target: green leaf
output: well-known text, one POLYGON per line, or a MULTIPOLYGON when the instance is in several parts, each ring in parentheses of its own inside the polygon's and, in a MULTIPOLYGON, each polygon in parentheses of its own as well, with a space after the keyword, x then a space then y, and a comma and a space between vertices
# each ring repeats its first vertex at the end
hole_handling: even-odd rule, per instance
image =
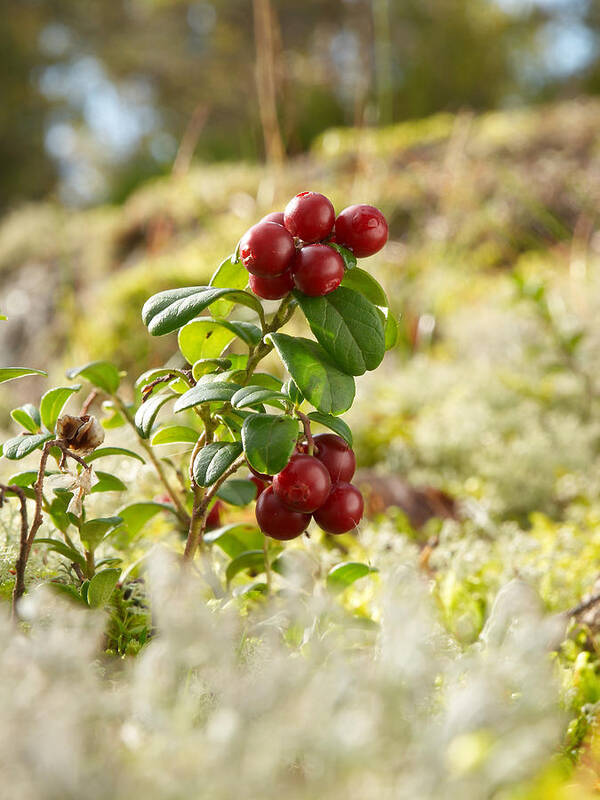
POLYGON ((257 550, 262 548, 264 539, 262 532, 255 526, 248 524, 244 524, 234 523, 205 533, 204 537, 204 541, 209 544, 215 544, 232 559, 249 550, 257 550))
POLYGON ((230 357, 222 358, 211 359, 213 358, 200 359, 193 364, 192 370, 192 374, 195 381, 199 381, 203 376, 221 371, 228 370, 232 365, 232 361, 230 357))
POLYGON ((187 361, 192 364, 202 359, 219 357, 235 337, 235 333, 209 318, 201 318, 188 323, 181 328, 178 335, 178 342, 179 350, 187 361))
POLYGON ((116 476, 106 472, 96 471, 96 475, 99 480, 91 489, 91 493, 100 493, 112 491, 126 491, 128 487, 116 476))
POLYGON ((337 251, 341 256, 344 262, 345 268, 347 270, 352 270, 356 267, 357 263, 357 258, 352 252, 352 251, 336 243, 332 242, 325 243, 330 247, 337 251))
POLYGON ((172 332, 180 328, 217 300, 227 298, 234 302, 247 306, 256 312, 261 320, 264 320, 264 313, 259 300, 252 294, 245 291, 229 288, 219 288, 200 286, 163 291, 150 298, 144 305, 142 312, 142 318, 152 335, 159 336, 172 332))
MULTIPOLYGON (((125 418, 112 401, 104 401, 102 405, 102 409, 108 416, 104 417, 101 421, 102 426, 106 429, 115 429, 124 426, 126 422, 125 418)), ((128 404, 127 408, 132 411, 134 407, 132 404, 128 404)))
POLYGON ((40 412, 41 422, 48 431, 53 432, 57 421, 65 404, 70 396, 78 392, 81 387, 80 383, 70 387, 57 387, 49 390, 42 396, 40 406, 40 412))
POLYGON ((127 448, 112 446, 107 446, 105 447, 100 447, 84 458, 88 464, 100 458, 114 456, 120 456, 135 459, 145 464, 144 458, 139 454, 127 448))
POLYGON ((11 411, 11 418, 31 433, 36 433, 39 431, 41 424, 41 420, 39 410, 32 404, 28 403, 11 411))
POLYGON ((271 405, 281 408, 281 404, 289 401, 289 399, 284 393, 260 386, 256 385, 251 385, 240 389, 231 397, 231 403, 234 408, 252 407, 258 405, 264 404, 271 405))
POLYGON ((226 578, 228 585, 238 573, 250 569, 264 571, 264 551, 259 549, 247 551, 235 557, 228 565, 226 569, 226 578))
POLYGON ((168 401, 174 399, 177 395, 170 394, 161 394, 150 397, 147 401, 142 403, 136 412, 134 419, 135 428, 143 439, 148 439, 152 431, 153 426, 160 410, 168 401))
POLYGON ((160 512, 168 511, 176 515, 176 510, 173 505, 166 503, 149 502, 139 502, 128 505, 118 510, 118 514, 122 519, 123 524, 132 536, 136 536, 144 526, 149 521, 160 512))
MULTIPOLYGON (((7 484, 10 485, 15 485, 21 487, 26 487, 31 486, 36 482, 38 474, 37 470, 30 470, 14 474, 8 479, 7 484)), ((45 470, 45 476, 47 476, 58 473, 45 470)))
MULTIPOLYGON (((223 261, 212 276, 210 282, 210 287, 221 288, 245 289, 248 283, 248 272, 237 258, 235 253, 223 261)), ((212 307, 212 311, 213 315, 223 317, 227 316, 231 311, 234 304, 226 300, 217 300, 212 307)))
POLYGON ((233 321, 205 318, 201 318, 192 321, 179 330, 178 341, 179 349, 188 362, 193 364, 202 359, 219 357, 236 336, 249 346, 254 346, 262 339, 262 331, 252 323, 241 321, 233 321))
POLYGON ((385 341, 385 347, 387 351, 395 347, 398 341, 399 334, 397 321, 392 313, 389 309, 384 309, 380 311, 384 317, 385 341))
POLYGON ((59 540, 48 538, 36 538, 36 544, 45 544, 49 545, 49 549, 59 553, 72 562, 77 564, 84 569, 86 568, 86 564, 85 559, 78 551, 59 540))
POLYGON ((220 401, 229 401, 240 387, 239 385, 222 381, 212 381, 207 380, 200 381, 197 385, 180 396, 175 404, 174 409, 175 413, 206 403, 220 401))
POLYGON ((85 604, 85 600, 77 591, 74 586, 51 581, 44 584, 57 594, 62 595, 80 604, 85 604))
POLYGON ((286 393, 290 400, 294 405, 300 405, 304 401, 304 397, 293 380, 291 379, 285 383, 282 390, 286 393))
POLYGON ((356 291, 364 295, 373 305, 386 307, 389 305, 386 293, 376 279, 368 272, 360 268, 356 268, 346 273, 342 281, 342 286, 356 291))
POLYGON ((19 460, 25 457, 35 450, 41 447, 47 441, 52 439, 53 435, 49 433, 42 433, 38 434, 17 436, 7 441, 3 444, 3 455, 10 460, 19 460))
POLYGON ((311 340, 274 332, 267 337, 274 345, 290 375, 304 396, 315 408, 324 413, 337 415, 345 412, 351 407, 355 394, 355 384, 353 378, 338 368, 319 344, 311 340))
POLYGON ((105 606, 111 598, 120 576, 121 571, 117 568, 110 568, 97 573, 90 581, 87 592, 87 601, 89 606, 93 608, 97 608, 105 606))
POLYGON ((240 507, 246 506, 256 498, 256 486, 251 480, 243 479, 231 479, 222 484, 216 494, 219 498, 232 505, 240 507))
POLYGON ((341 287, 323 297, 310 297, 299 292, 296 293, 297 300, 318 342, 342 370, 349 375, 360 375, 379 366, 385 354, 384 328, 378 308, 359 293, 352 289, 341 287))
POLYGON ((31 375, 38 375, 47 376, 46 372, 40 370, 17 367, 7 367, 5 368, 0 368, 0 383, 31 375))
POLYGON ((235 461, 242 452, 242 445, 237 442, 225 443, 227 442, 216 442, 206 445, 201 449, 196 457, 192 466, 193 475, 198 486, 205 487, 210 486, 218 480, 235 461))
POLYGON ((328 428, 341 437, 352 447, 353 441, 352 431, 345 421, 338 417, 320 413, 321 412, 310 412, 308 416, 310 420, 315 422, 328 428))
POLYGON ((70 493, 65 493, 63 494, 55 495, 49 507, 48 513, 53 523, 57 529, 64 533, 67 531, 71 523, 71 520, 66 511, 70 498, 70 493))
POLYGON ((192 444, 196 442, 200 436, 199 432, 192 428, 185 426, 174 425, 164 427, 155 432, 151 440, 153 446, 177 443, 187 443, 192 444))
POLYGON ((247 460, 254 469, 261 473, 272 475, 278 473, 286 466, 296 446, 298 434, 298 421, 284 415, 253 414, 245 420, 242 430, 242 440, 247 460))
POLYGON ((84 365, 67 370, 66 374, 69 379, 73 379, 79 376, 86 379, 93 385, 101 389, 111 395, 115 395, 120 383, 120 373, 116 366, 109 362, 105 361, 95 361, 84 365))
POLYGON ((327 576, 327 585, 331 590, 338 591, 342 591, 359 579, 371 573, 377 572, 378 570, 360 562, 343 562, 330 569, 327 576))
POLYGON ((121 516, 111 516, 113 517, 99 518, 89 520, 83 523, 79 530, 81 540, 89 550, 93 551, 98 545, 109 531, 118 526, 122 521, 121 516))

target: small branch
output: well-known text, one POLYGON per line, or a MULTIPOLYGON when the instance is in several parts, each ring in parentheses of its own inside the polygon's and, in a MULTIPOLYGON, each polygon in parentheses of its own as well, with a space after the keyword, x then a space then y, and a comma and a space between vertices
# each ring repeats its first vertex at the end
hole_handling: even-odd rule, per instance
POLYGON ((87 415, 91 406, 97 397, 98 395, 98 390, 94 388, 89 394, 83 404, 81 408, 80 415, 82 417, 87 415))
POLYGON ((307 451, 309 455, 313 455, 315 447, 310 425, 310 421, 308 417, 302 412, 297 409, 295 411, 296 415, 302 422, 306 439, 308 444, 307 451))
POLYGON ((125 404, 118 395, 113 395, 112 398, 127 422, 134 432, 140 444, 144 449, 153 465, 159 479, 176 508, 177 515, 183 525, 187 528, 190 524, 190 517, 185 508, 180 498, 171 485, 163 466, 157 457, 148 441, 140 436, 133 419, 125 404))
POLYGON ((12 600, 12 615, 15 619, 17 615, 17 605, 18 601, 25 591, 25 569, 27 561, 28 519, 26 501, 27 499, 23 489, 15 485, 8 486, 0 484, 0 508, 5 500, 5 491, 11 491, 18 497, 20 505, 20 513, 21 519, 20 534, 19 555, 15 567, 16 576, 12 600))

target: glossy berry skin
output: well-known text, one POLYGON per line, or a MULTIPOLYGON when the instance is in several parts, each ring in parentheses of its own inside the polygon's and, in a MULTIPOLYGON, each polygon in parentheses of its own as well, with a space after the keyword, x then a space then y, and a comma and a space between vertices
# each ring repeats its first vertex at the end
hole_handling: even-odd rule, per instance
POLYGON ((207 530, 215 529, 221 526, 221 512, 225 505, 219 500, 217 500, 212 507, 209 512, 206 519, 206 526, 207 530))
POLYGON ((253 475, 248 478, 255 485, 256 489, 256 494, 255 498, 258 499, 263 492, 267 489, 270 484, 266 481, 253 475))
POLYGON ((330 200, 320 193, 307 191, 296 195, 287 205, 284 212, 284 223, 289 232, 304 242, 309 243, 320 241, 328 236, 332 231, 335 220, 335 213, 334 208, 330 200))
POLYGON ((291 270, 289 269, 279 275, 272 277, 262 277, 254 274, 250 274, 249 279, 249 286, 254 294, 266 300, 276 300, 281 299, 287 295, 294 287, 294 278, 291 270))
POLYGON ((314 519, 323 530, 332 534, 340 534, 348 532, 354 529, 362 518, 364 510, 364 503, 362 495, 356 487, 346 482, 339 482, 334 484, 326 501, 314 514, 314 519))
POLYGON ((284 226, 284 212, 271 212, 263 217, 259 222, 273 222, 282 226, 284 226))
POLYGON ((361 258, 371 256, 380 250, 386 243, 388 236, 388 226, 385 218, 379 209, 369 205, 352 205, 343 210, 335 220, 335 237, 337 243, 351 250, 357 258, 361 258))
POLYGON ((339 253, 332 248, 321 244, 313 244, 302 248, 298 253, 293 265, 294 281, 297 288, 306 295, 314 297, 323 296, 335 290, 340 284, 344 275, 344 262, 339 253))
POLYGON ((328 471, 318 459, 307 454, 295 454, 290 459, 286 467, 274 477, 273 486, 275 492, 287 508, 307 513, 313 512, 323 504, 328 497, 331 487, 331 481, 328 471))
POLYGON ((355 472, 356 466, 356 459, 353 451, 343 438, 334 434, 324 433, 314 437, 315 450, 314 455, 327 469, 333 482, 350 482, 355 472))
POLYGON ((298 537, 309 526, 311 519, 310 514, 293 511, 285 506, 274 491, 273 486, 268 486, 258 498, 255 511, 258 524, 263 533, 272 538, 282 541, 287 541, 298 537))
POLYGON ((295 254, 295 248, 294 241, 290 233, 282 226, 274 222, 260 222, 248 230, 241 239, 239 249, 240 257, 245 267, 250 273, 263 277, 272 277, 283 273, 290 267, 295 254))

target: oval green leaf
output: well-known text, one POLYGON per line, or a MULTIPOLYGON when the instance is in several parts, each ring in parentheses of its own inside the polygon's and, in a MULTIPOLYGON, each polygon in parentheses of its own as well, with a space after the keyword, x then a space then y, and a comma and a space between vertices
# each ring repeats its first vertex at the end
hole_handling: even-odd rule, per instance
POLYGON ((116 366, 109 362, 105 361, 94 361, 80 367, 72 368, 66 371, 66 375, 69 379, 73 379, 79 376, 89 381, 90 383, 111 395, 115 395, 120 383, 120 373, 116 366))
POLYGON ((247 505, 255 499, 257 490, 255 485, 251 480, 243 479, 231 479, 222 484, 219 488, 216 494, 219 498, 232 505, 239 507, 243 507, 247 505))
POLYGON ((128 487, 116 476, 112 475, 112 474, 100 471, 96 471, 96 475, 99 481, 91 488, 91 493, 99 493, 117 491, 119 492, 126 491, 128 487))
POLYGON ((388 300, 385 292, 376 279, 368 272, 360 268, 356 268, 348 272, 346 272, 342 281, 342 286, 356 291, 362 294, 372 303, 377 306, 388 307, 388 300))
POLYGON ((130 504, 118 510, 118 514, 122 519, 122 523, 133 537, 138 534, 144 526, 149 521, 160 512, 167 511, 176 514, 176 510, 174 506, 168 503, 161 503, 149 501, 130 504))
POLYGON ((237 442, 216 442, 204 446, 199 452, 194 461, 192 468, 194 479, 198 486, 205 487, 210 486, 218 480, 235 461, 242 452, 242 445, 237 442))
POLYGON ((90 581, 87 591, 87 601, 89 606, 93 608, 97 608, 105 606, 111 598, 120 576, 120 569, 114 568, 110 568, 97 573, 90 581))
POLYGON ((318 412, 310 412, 308 415, 309 419, 328 428, 341 437, 352 447, 353 441, 352 431, 345 421, 338 417, 318 412))
POLYGON ((155 432, 151 440, 153 446, 161 445, 187 443, 192 444, 196 442, 200 436, 199 432, 192 428, 185 426, 174 425, 164 427, 155 432))
POLYGON ((265 320, 261 303, 255 296, 248 292, 236 289, 199 286, 163 291, 151 297, 144 305, 142 312, 142 318, 150 333, 155 336, 164 335, 177 330, 190 321, 217 300, 226 298, 233 302, 247 306, 256 312, 261 320, 265 320))
POLYGON ((85 458, 87 463, 91 463, 100 458, 114 456, 120 456, 135 459, 145 464, 144 458, 139 454, 127 448, 112 446, 107 446, 98 448, 85 458))
POLYGON ((244 422, 242 430, 242 440, 247 460, 254 469, 261 473, 272 475, 281 471, 287 464, 295 448, 299 432, 298 421, 286 415, 252 414, 244 422))
POLYGON ((231 403, 234 408, 238 408, 251 407, 263 404, 274 405, 280 409, 282 403, 289 402, 289 398, 281 392, 257 385, 251 385, 238 390, 231 398, 231 403))
MULTIPOLYGON (((237 260, 236 254, 233 254, 221 263, 211 278, 209 286, 217 288, 229 288, 242 290, 245 289, 248 283, 248 273, 239 260, 237 260)), ((234 304, 226 300, 217 300, 212 306, 212 315, 224 317, 230 313, 234 304)))
POLYGON ((205 543, 215 544, 232 559, 249 550, 257 550, 262 548, 264 539, 263 535, 257 527, 249 524, 243 524, 234 523, 205 533, 204 538, 205 543))
POLYGON ((20 460, 42 446, 46 442, 52 439, 53 435, 49 433, 40 433, 31 435, 17 436, 5 442, 3 446, 3 455, 10 460, 20 460))
POLYGON ((240 387, 239 385, 222 381, 212 381, 199 382, 197 385, 180 396, 175 404, 174 409, 176 413, 205 403, 221 401, 229 401, 240 387))
POLYGON ((327 576, 327 587, 335 591, 342 591, 359 579, 371 573, 377 572, 378 570, 360 562, 343 562, 331 568, 327 576))
POLYGON ((169 394, 161 394, 150 397, 146 402, 141 404, 136 413, 134 419, 135 428, 143 439, 148 439, 152 431, 153 426, 160 410, 168 401, 174 399, 177 395, 169 394))
POLYGON ((12 410, 10 414, 14 421, 18 423, 28 431, 32 433, 36 433, 39 431, 41 424, 41 420, 39 411, 33 404, 27 403, 20 407, 12 410))
POLYGON ((0 368, 0 383, 6 382, 15 379, 32 375, 38 375, 47 376, 46 372, 40 370, 18 367, 7 367, 5 368, 0 368))
POLYGON ((259 549, 247 551, 235 557, 228 565, 226 569, 226 578, 228 585, 238 573, 250 569, 264 571, 264 551, 259 549))
POLYGON ((40 412, 41 422, 48 431, 53 432, 58 418, 60 415, 65 404, 71 395, 77 393, 80 389, 82 385, 77 384, 70 387, 58 387, 51 389, 42 396, 40 404, 40 412))
POLYGON ((341 287, 323 297, 310 297, 296 291, 296 297, 314 335, 319 343, 344 373, 357 376, 374 369, 380 364, 385 354, 385 339, 383 322, 376 306, 359 293, 352 289, 341 287))
POLYGON ((300 337, 294 337, 275 332, 267 337, 274 345, 283 363, 303 395, 315 408, 323 413, 338 415, 345 412, 351 407, 355 394, 355 385, 353 377, 339 369, 319 344, 311 340, 300 337))

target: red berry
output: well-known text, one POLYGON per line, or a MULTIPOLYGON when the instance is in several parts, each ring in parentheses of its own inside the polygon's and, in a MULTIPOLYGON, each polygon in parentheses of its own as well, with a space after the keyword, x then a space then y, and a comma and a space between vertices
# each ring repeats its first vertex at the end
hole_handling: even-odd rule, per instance
POLYGON ((341 534, 350 531, 356 527, 362 518, 364 507, 363 497, 359 490, 351 484, 346 482, 339 482, 334 484, 326 501, 314 514, 314 519, 324 531, 334 534, 341 534))
POLYGON ((258 525, 264 533, 272 538, 282 541, 294 539, 302 533, 308 526, 311 520, 310 514, 302 513, 287 508, 275 493, 272 485, 265 489, 257 500, 255 512, 258 525))
POLYGON ((267 489, 270 484, 266 481, 253 475, 249 476, 249 480, 253 482, 256 487, 256 499, 267 489))
POLYGON ((384 215, 376 207, 361 204, 349 206, 338 215, 335 222, 335 235, 337 243, 351 250, 355 256, 361 258, 371 256, 380 250, 386 243, 388 236, 388 226, 384 215))
POLYGON ((333 205, 324 195, 314 192, 307 191, 297 195, 287 204, 284 214, 284 222, 285 226, 291 234, 308 243, 317 242, 328 236, 332 229, 335 221, 335 213, 333 205))
POLYGON ((331 480, 326 468, 315 457, 305 454, 297 454, 292 456, 286 467, 274 477, 273 484, 275 492, 287 508, 307 513, 313 512, 323 504, 327 498, 331 487, 331 480))
POLYGON ((327 434, 320 434, 314 437, 315 450, 314 454, 317 459, 322 462, 329 472, 332 482, 350 482, 355 472, 356 466, 356 459, 353 451, 343 438, 334 434, 325 433, 327 434))
POLYGON ((266 277, 250 274, 249 281, 249 286, 254 294, 266 300, 276 300, 285 297, 294 287, 294 278, 291 270, 289 269, 279 275, 272 277, 266 277))
POLYGON ((293 267, 295 286, 306 295, 315 297, 325 295, 335 290, 340 284, 344 275, 344 263, 340 254, 330 247, 320 244, 314 244, 302 248, 297 255, 293 267))
POLYGON ((209 530, 217 528, 221 526, 221 512, 225 505, 219 500, 217 500, 212 507, 209 512, 207 516, 206 523, 206 528, 209 530))
POLYGON ((271 212, 263 217, 259 222, 273 222, 282 226, 284 226, 284 212, 271 212))
POLYGON ((290 233, 282 226, 273 222, 260 222, 248 230, 241 239, 239 249, 241 260, 247 270, 253 274, 265 277, 272 277, 281 274, 290 266, 295 253, 294 241, 290 233))

